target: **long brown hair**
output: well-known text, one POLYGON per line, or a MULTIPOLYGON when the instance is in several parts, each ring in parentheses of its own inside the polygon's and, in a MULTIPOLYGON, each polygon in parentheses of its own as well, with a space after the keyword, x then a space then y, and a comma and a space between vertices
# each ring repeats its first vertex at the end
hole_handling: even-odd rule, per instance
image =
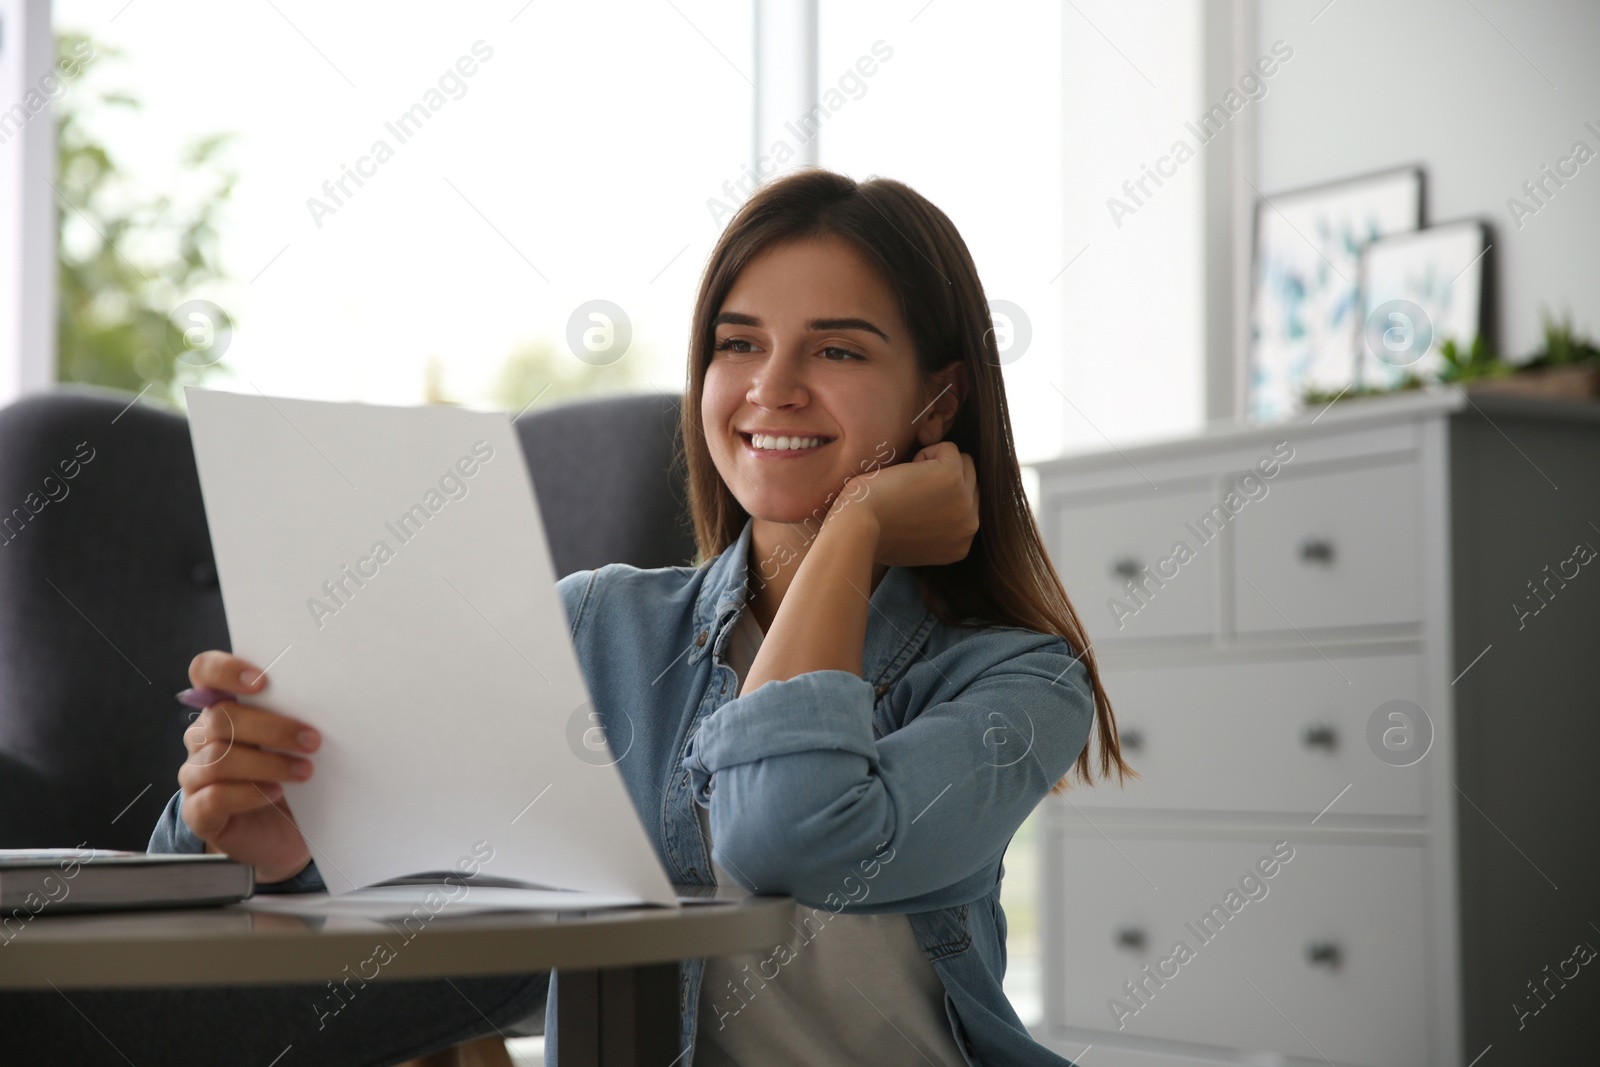
MULTIPOLYGON (((719 239, 703 274, 692 323, 682 438, 697 545, 702 558, 714 558, 737 539, 750 517, 716 471, 701 425, 701 400, 714 342, 713 320, 742 269, 765 250, 790 241, 828 236, 846 239, 874 266, 898 298, 924 380, 956 359, 965 363, 969 390, 945 439, 973 458, 980 492, 980 526, 966 558, 949 565, 917 568, 928 608, 946 625, 979 624, 1014 626, 1063 637, 1086 668, 1094 700, 1101 775, 1139 776, 1122 758, 1113 714, 1085 631, 1047 555, 1025 495, 1015 451, 991 314, 970 251, 946 214, 905 184, 880 177, 859 183, 842 175, 813 167, 768 183, 742 205, 719 239)), ((1088 744, 1072 768, 1085 783, 1094 784, 1088 744)), ((1050 790, 1055 795, 1069 790, 1068 773, 1050 790)))

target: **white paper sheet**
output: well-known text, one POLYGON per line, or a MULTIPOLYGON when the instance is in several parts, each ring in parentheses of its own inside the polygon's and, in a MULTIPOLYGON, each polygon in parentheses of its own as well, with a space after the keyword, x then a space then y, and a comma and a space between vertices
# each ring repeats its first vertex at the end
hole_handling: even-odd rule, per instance
POLYGON ((303 915, 342 915, 379 920, 397 920, 413 916, 422 921, 456 915, 513 911, 585 911, 636 906, 638 898, 627 895, 497 887, 468 887, 443 885, 435 887, 415 886, 380 886, 363 888, 336 896, 326 893, 257 895, 235 905, 246 910, 303 915))
POLYGON ((269 685, 247 702, 304 719, 323 733, 311 782, 285 782, 286 797, 329 889, 335 895, 414 872, 467 869, 491 876, 670 905, 675 897, 615 767, 580 758, 569 745, 569 724, 584 717, 589 699, 570 639, 526 465, 508 416, 441 406, 407 408, 235 394, 187 388, 191 432, 234 652, 268 671, 269 685))
MULTIPOLYGON (((426 923, 432 919, 457 915, 529 911, 548 912, 581 912, 633 907, 639 903, 634 896, 554 890, 499 887, 474 887, 465 891, 460 885, 422 886, 371 886, 336 896, 325 893, 257 895, 227 907, 260 912, 336 918, 352 918, 377 921, 412 919, 426 923)), ((738 905, 739 898, 679 897, 676 903, 682 907, 726 907, 738 905)))

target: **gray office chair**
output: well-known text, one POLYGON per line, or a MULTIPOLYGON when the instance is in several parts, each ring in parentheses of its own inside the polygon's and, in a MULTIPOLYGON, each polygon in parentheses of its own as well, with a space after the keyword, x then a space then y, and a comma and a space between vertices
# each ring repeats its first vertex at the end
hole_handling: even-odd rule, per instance
MULTIPOLYGON (((140 850, 174 788, 189 711, 173 700, 197 651, 230 646, 188 429, 183 416, 133 401, 133 395, 81 385, 29 397, 0 410, 0 847, 90 846, 140 850)), ((526 414, 516 421, 559 576, 616 561, 651 567, 693 562, 681 470, 674 463, 680 399, 638 394, 583 402, 526 414)))

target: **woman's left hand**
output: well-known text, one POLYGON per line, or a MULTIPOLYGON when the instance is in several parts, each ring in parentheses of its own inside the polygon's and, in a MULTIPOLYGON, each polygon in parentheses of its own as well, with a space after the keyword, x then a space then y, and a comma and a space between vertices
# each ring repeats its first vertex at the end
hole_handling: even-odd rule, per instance
POLYGON ((877 527, 876 563, 888 566, 917 566, 951 564, 966 557, 979 526, 979 498, 973 457, 960 452, 955 444, 946 440, 921 449, 911 460, 848 479, 830 511, 829 522, 854 510, 857 514, 851 519, 873 519, 877 527))

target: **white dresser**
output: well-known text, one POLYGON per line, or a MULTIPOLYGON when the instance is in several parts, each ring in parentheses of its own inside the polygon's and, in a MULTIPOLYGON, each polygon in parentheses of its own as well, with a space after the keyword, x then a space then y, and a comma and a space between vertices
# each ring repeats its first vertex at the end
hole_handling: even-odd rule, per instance
POLYGON ((1186 1064, 1346 1064, 1379 1067, 1599 1062, 1600 961, 1569 981, 1534 1015, 1515 1008, 1580 942, 1600 943, 1600 884, 1593 766, 1600 748, 1600 569, 1569 560, 1580 541, 1600 548, 1600 405, 1492 399, 1450 390, 1347 401, 1275 426, 1218 425, 1197 437, 1070 457, 1040 465, 1040 520, 1051 555, 1095 645, 1129 760, 1143 779, 1076 788, 1041 811, 1044 1020, 1037 1036, 1085 1067, 1182 1067, 1186 1064), (1546 603, 1532 598, 1544 564, 1573 576, 1546 603), (1510 606, 1518 594, 1543 611, 1521 615, 1510 606))

